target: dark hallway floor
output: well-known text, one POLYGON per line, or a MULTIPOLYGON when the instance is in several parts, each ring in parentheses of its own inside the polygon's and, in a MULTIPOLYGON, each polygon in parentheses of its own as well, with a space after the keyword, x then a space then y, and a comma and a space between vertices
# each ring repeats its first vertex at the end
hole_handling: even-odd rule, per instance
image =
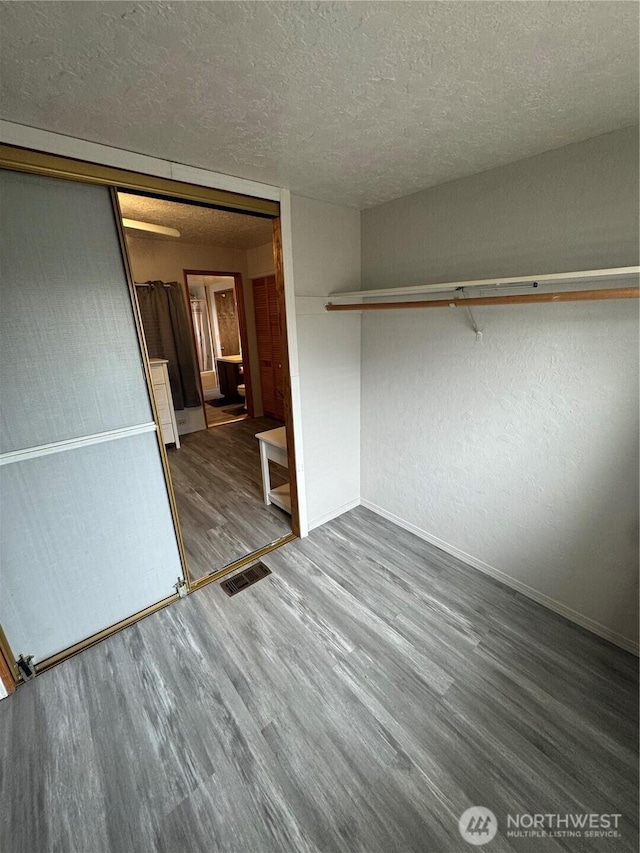
MULTIPOLYGON (((254 419, 246 419, 189 434, 181 438, 181 448, 167 451, 189 571, 193 579, 198 579, 250 553, 291 532, 290 517, 277 507, 264 505, 258 443, 254 434, 281 426, 280 422, 265 417, 254 419)), ((287 471, 272 463, 272 486, 278 486, 288 481, 287 471)))

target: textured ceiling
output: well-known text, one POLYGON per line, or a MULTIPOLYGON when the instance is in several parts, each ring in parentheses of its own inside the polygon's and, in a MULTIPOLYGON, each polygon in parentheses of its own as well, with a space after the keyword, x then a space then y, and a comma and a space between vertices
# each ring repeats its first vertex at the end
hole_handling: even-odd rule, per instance
POLYGON ((159 2, 5 2, 1 4, 0 112, 5 119, 155 156, 286 187, 304 195, 353 206, 364 207, 637 122, 638 113, 638 5, 634 2, 474 2, 159 2))
POLYGON ((201 206, 162 200, 124 193, 119 193, 120 204, 123 217, 175 228, 179 231, 182 236, 178 239, 135 229, 125 229, 130 236, 173 241, 227 248, 244 249, 254 248, 270 242, 272 238, 272 221, 269 219, 217 210, 201 206))

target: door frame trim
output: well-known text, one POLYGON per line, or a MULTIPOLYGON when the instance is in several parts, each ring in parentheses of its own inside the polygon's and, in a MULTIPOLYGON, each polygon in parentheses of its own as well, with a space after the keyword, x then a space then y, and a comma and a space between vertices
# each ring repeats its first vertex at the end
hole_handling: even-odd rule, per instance
POLYGON ((35 664, 36 676, 46 671, 52 667, 96 644, 102 640, 139 621, 145 617, 160 610, 179 599, 177 592, 145 608, 65 649, 35 664))
POLYGON ((95 184, 158 195, 162 195, 228 210, 271 218, 279 214, 279 202, 242 194, 131 171, 123 169, 0 143, 0 168, 95 184))
POLYGON ((192 590, 198 589, 227 575, 261 558, 271 552, 297 539, 297 535, 291 532, 264 546, 256 551, 229 564, 193 582, 192 590))
POLYGON ((178 180, 203 187, 212 187, 260 199, 280 201, 282 191, 279 187, 257 180, 252 180, 180 163, 124 149, 6 120, 0 119, 0 140, 6 144, 23 148, 72 158, 82 161, 121 168, 146 175, 178 180))
POLYGON ((284 409, 290 489, 292 530, 295 536, 299 537, 301 533, 298 485, 297 471, 296 444, 294 437, 294 405, 290 364, 286 298, 284 278, 284 256, 282 238, 282 226, 281 217, 273 219, 273 247, 275 271, 276 289, 281 339, 281 353, 284 363, 284 409))
POLYGON ((0 624, 0 678, 8 694, 13 693, 20 680, 20 674, 16 662, 16 657, 0 624))
MULTIPOLYGON (((196 333, 191 308, 191 302, 187 279, 183 269, 183 281, 181 290, 185 301, 185 309, 188 317, 191 334, 192 354, 195 366, 199 369, 198 359, 196 333)), ((205 405, 204 390, 202 382, 201 371, 197 369, 197 379, 200 396, 202 412, 204 421, 204 428, 208 430, 207 415, 205 405)))

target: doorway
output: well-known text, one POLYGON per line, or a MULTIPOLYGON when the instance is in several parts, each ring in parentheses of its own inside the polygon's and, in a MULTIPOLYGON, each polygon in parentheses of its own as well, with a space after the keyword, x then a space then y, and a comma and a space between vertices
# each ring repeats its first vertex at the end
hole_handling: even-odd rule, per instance
POLYGON ((190 315, 200 374, 205 421, 208 428, 254 416, 254 407, 249 358, 250 347, 245 312, 242 273, 238 271, 224 273, 216 271, 194 270, 184 270, 185 287, 190 306, 190 315))
POLYGON ((287 418, 284 404, 286 363, 283 352, 286 329, 283 300, 278 299, 275 271, 269 278, 271 286, 262 293, 250 280, 252 247, 273 251, 273 220, 173 200, 121 192, 119 201, 147 349, 155 376, 152 390, 167 422, 164 427, 169 473, 184 550, 187 572, 192 586, 208 580, 255 553, 293 534, 292 468, 287 445, 287 418), (277 365, 278 377, 262 386, 265 336, 260 330, 268 331, 270 364, 277 365), (131 222, 161 230, 149 232, 126 225, 131 222), (280 406, 272 400, 277 389, 280 406), (205 266, 202 259, 215 262, 205 266))

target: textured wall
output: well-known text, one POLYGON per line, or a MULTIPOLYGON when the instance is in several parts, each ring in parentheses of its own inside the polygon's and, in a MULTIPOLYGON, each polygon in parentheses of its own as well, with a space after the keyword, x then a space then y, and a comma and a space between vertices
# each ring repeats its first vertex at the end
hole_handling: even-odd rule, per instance
POLYGON ((360 215, 357 211, 299 197, 291 196, 293 267, 296 298, 296 314, 306 494, 309 528, 315 527, 358 503, 360 491, 360 315, 328 314, 324 309, 327 295, 333 291, 358 289, 360 284, 360 215))
POLYGON ((183 271, 185 268, 220 272, 242 272, 246 277, 246 250, 230 249, 189 244, 175 240, 147 239, 127 235, 127 243, 130 248, 131 260, 136 280, 143 281, 158 279, 184 281, 183 271))
POLYGON ((637 263, 638 128, 632 127, 539 155, 461 180, 454 181, 362 212, 362 288, 408 286, 444 281, 632 265, 637 263))
MULTIPOLYGON (((637 638, 638 498, 638 305, 633 301, 477 308, 485 340, 477 344, 465 313, 441 311, 371 313, 362 320, 362 497, 397 519, 469 556, 479 567, 503 573, 507 581, 604 634, 631 645, 637 638)), ((597 138, 363 212, 363 287, 418 284, 425 281, 638 263, 637 134, 626 131, 597 138)))

